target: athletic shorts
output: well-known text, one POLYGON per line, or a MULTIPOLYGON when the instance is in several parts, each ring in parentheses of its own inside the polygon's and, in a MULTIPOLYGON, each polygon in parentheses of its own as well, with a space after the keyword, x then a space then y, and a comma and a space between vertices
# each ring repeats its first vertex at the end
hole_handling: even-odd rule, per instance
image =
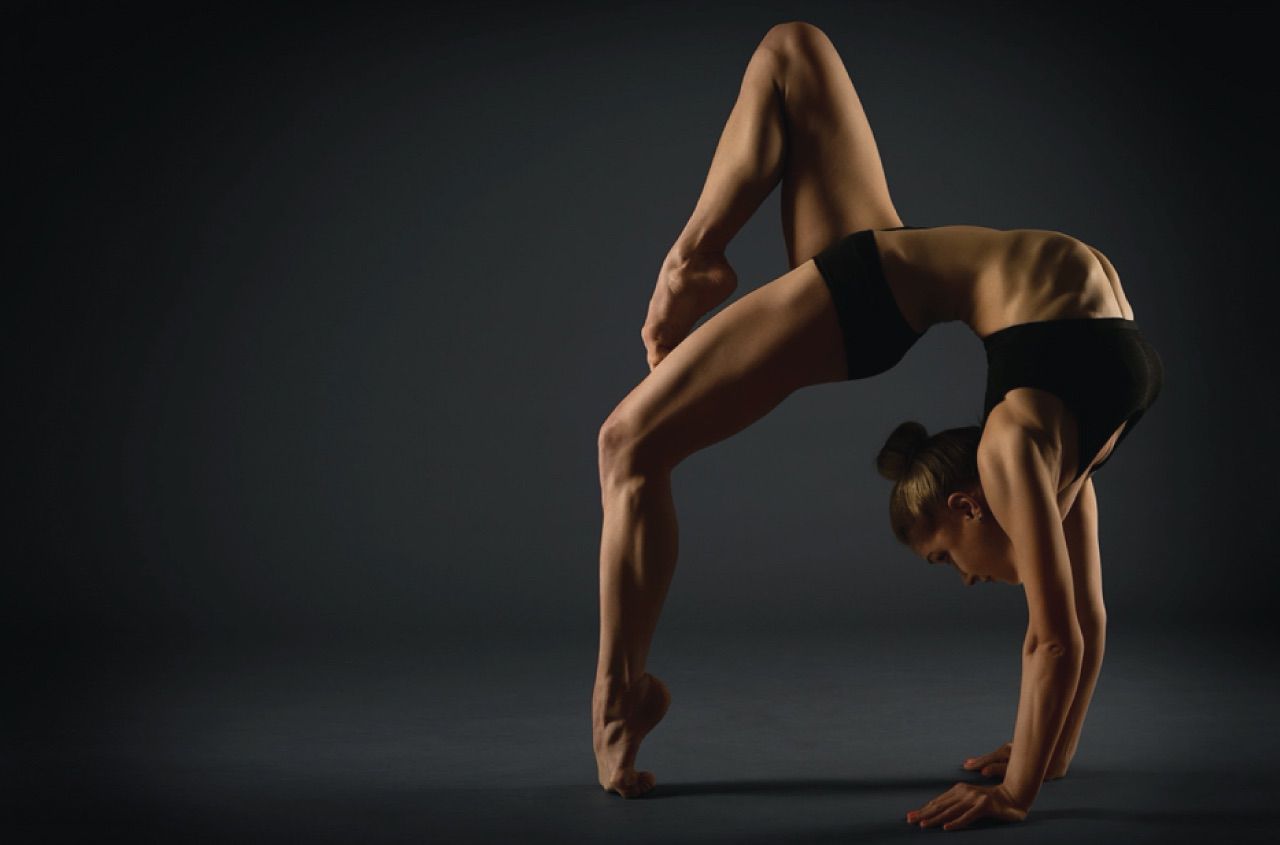
POLYGON ((831 294, 842 332, 848 380, 870 377, 891 369, 923 334, 913 330, 899 309, 884 276, 873 232, 903 229, 921 229, 930 227, 902 226, 889 229, 856 231, 841 238, 813 258, 831 294))

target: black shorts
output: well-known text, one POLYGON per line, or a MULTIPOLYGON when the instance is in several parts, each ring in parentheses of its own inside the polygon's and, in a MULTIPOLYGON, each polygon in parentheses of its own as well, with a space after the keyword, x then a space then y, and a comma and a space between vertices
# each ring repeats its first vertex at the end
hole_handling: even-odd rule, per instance
POLYGON ((929 227, 902 226, 879 230, 859 230, 843 237, 816 255, 813 259, 831 294, 843 337, 848 380, 865 378, 881 373, 895 365, 924 333, 916 333, 907 322, 896 303, 884 276, 873 232, 901 229, 920 229, 929 227))
POLYGON ((1134 320, 1116 318, 1060 318, 1012 325, 982 338, 988 365, 983 422, 1008 391, 1021 386, 1036 387, 1055 394, 1073 412, 1077 420, 1079 465, 1073 481, 1079 477, 1120 424, 1127 422, 1110 455, 1093 468, 1094 473, 1106 464, 1160 394, 1165 374, 1161 358, 1134 320))

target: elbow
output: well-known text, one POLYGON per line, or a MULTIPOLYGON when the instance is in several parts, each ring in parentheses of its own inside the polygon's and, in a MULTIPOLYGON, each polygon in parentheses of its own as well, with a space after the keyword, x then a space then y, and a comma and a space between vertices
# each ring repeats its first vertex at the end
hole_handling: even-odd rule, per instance
POLYGON ((1107 623, 1105 611, 1098 608, 1086 618, 1080 620, 1081 633, 1087 648, 1099 648, 1105 643, 1107 623))
POLYGON ((1087 659, 1088 647, 1082 636, 1055 636, 1045 638, 1031 647, 1024 659, 1029 666, 1036 667, 1037 673, 1043 673, 1046 678, 1058 679, 1057 683, 1073 686, 1083 674, 1087 659))
POLYGON ((1076 640, 1054 639, 1048 640, 1041 644, 1033 654, 1042 654, 1048 659, 1065 664, 1074 664, 1077 669, 1082 665, 1085 651, 1085 644, 1082 636, 1076 640))
POLYGON ((1087 644, 1085 633, 1079 626, 1068 629, 1044 633, 1028 639, 1024 653, 1028 657, 1040 657, 1065 664, 1082 663, 1087 644))

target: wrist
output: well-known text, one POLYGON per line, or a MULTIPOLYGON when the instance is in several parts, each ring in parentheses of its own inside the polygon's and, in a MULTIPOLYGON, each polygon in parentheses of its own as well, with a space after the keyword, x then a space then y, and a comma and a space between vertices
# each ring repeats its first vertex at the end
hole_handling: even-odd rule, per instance
POLYGON ((1064 771, 1069 767, 1076 751, 1075 737, 1062 736, 1050 759, 1048 767, 1048 772, 1064 771))
POLYGON ((1036 798, 1041 784, 1021 784, 1010 781, 1007 777, 998 787, 1011 806, 1024 811, 1028 811, 1036 798))
POLYGON ((1035 792, 1025 792, 1020 795, 1003 783, 995 787, 995 788, 1001 795, 1008 805, 1024 813, 1028 813, 1035 798, 1035 792))

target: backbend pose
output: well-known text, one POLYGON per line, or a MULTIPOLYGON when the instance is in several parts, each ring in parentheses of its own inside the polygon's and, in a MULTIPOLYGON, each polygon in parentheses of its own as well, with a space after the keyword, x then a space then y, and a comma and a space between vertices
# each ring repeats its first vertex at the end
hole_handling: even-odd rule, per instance
POLYGON ((642 333, 650 371, 602 423, 598 439, 603 518, 600 557, 600 643, 592 706, 593 744, 601 787, 628 798, 654 789, 654 774, 634 768, 640 743, 667 712, 671 694, 646 668, 648 650, 677 559, 677 525, 670 483, 671 470, 685 457, 744 429, 802 386, 870 377, 891 368, 931 325, 960 319, 983 340, 989 366, 984 424, 926 436, 918 422, 900 424, 879 454, 879 470, 892 479, 891 524, 900 541, 932 563, 954 566, 966 582, 997 581, 1023 585, 1029 609, 1019 705, 1011 742, 964 765, 1004 779, 994 786, 960 783, 907 816, 909 822, 959 829, 984 816, 1011 821, 1024 818, 1043 780, 1064 775, 1073 756, 1103 655, 1105 623, 1092 472, 1102 465, 1158 395, 1164 373, 1159 357, 1139 330, 1114 268, 1102 253, 1065 233, 1031 229, 1001 230, 969 225, 906 227, 894 209, 872 133, 840 55, 821 29, 797 20, 772 26, 752 54, 694 212, 662 264, 642 333), (690 333, 691 325, 734 292, 738 279, 724 257, 725 246, 780 180, 783 230, 791 271, 737 299, 690 333))

